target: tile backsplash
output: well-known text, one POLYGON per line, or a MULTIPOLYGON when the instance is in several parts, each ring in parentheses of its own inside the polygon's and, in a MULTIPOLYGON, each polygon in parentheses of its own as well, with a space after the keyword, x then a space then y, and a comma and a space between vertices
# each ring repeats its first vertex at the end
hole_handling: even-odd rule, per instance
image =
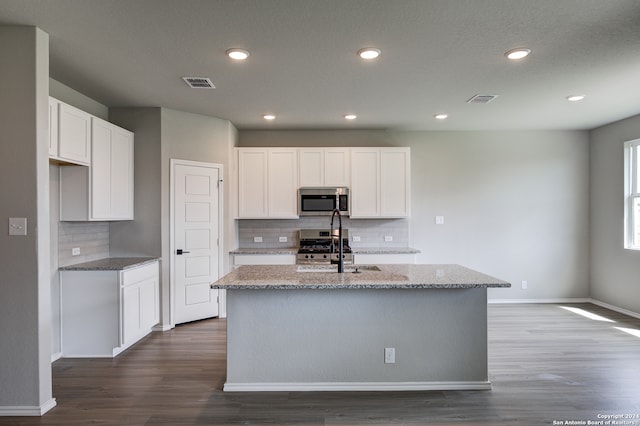
POLYGON ((109 222, 59 222, 58 229, 58 256, 59 266, 65 266, 109 257, 109 222), (80 248, 80 254, 75 256, 72 255, 72 248, 80 248))
MULTIPOLYGON (((297 247, 299 242, 298 230, 303 229, 329 229, 331 220, 329 215, 318 217, 303 217, 299 219, 285 220, 286 219, 238 220, 239 238, 239 248, 282 248, 297 247), (262 243, 254 242, 254 237, 262 237, 262 243), (279 242, 280 237, 287 237, 287 242, 279 242)), ((409 219, 358 219, 342 218, 343 228, 348 228, 350 235, 350 247, 409 247, 409 219), (393 241, 385 241, 385 237, 391 237, 393 241), (354 241, 354 237, 361 237, 359 242, 354 241)), ((337 227, 337 218, 333 223, 337 227)))

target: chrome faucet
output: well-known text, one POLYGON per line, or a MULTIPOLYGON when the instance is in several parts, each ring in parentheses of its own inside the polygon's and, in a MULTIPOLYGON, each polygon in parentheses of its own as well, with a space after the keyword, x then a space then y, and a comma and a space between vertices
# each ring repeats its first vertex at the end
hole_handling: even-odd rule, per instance
MULTIPOLYGON (((332 213, 331 220, 330 230, 331 234, 331 254, 335 254, 334 231, 334 218, 337 213, 339 221, 338 236, 339 241, 338 244, 338 258, 337 262, 338 266, 338 273, 344 273, 343 243, 343 231, 340 211, 338 209, 334 209, 332 213)), ((332 258, 330 263, 337 263, 332 258)))

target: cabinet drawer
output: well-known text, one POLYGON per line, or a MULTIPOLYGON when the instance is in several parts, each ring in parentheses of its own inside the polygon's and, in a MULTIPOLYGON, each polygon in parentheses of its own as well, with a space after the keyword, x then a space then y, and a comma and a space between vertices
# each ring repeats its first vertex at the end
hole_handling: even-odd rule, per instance
POLYGON ((150 264, 142 266, 132 269, 123 271, 121 284, 123 287, 138 283, 145 280, 152 278, 157 277, 159 273, 158 268, 158 261, 150 264))

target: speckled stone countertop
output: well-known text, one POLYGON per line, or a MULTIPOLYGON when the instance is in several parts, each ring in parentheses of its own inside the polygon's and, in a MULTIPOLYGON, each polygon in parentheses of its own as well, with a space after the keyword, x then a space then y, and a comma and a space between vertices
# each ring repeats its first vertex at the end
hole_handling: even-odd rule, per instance
POLYGON ((387 248, 381 247, 351 247, 353 253, 356 254, 417 254, 421 252, 416 249, 409 247, 391 247, 387 248))
POLYGON ((242 266, 213 283, 210 287, 220 289, 243 289, 254 290, 267 289, 274 290, 297 289, 400 289, 404 288, 445 289, 468 288, 511 287, 510 283, 458 265, 426 265, 406 264, 404 265, 376 265, 380 270, 372 271, 370 265, 353 265, 345 266, 345 273, 340 274, 330 266, 286 265, 248 265, 242 266), (361 269, 360 273, 351 272, 357 267, 361 269), (299 268, 306 270, 311 272, 299 272, 299 268))
POLYGON ((286 255, 297 254, 299 248, 295 247, 289 248, 240 248, 230 251, 230 254, 235 255, 272 255, 270 254, 279 255, 286 255))
MULTIPOLYGON (((286 255, 297 254, 299 248, 295 247, 290 248, 239 248, 231 251, 230 254, 235 255, 286 255)), ((420 251, 409 247, 393 247, 389 248, 371 247, 351 247, 353 254, 415 254, 420 253, 420 251)))
POLYGON ((128 257, 124 258, 108 258, 87 262, 61 267, 58 269, 61 271, 117 271, 124 270, 144 265, 159 260, 158 258, 152 257, 128 257))

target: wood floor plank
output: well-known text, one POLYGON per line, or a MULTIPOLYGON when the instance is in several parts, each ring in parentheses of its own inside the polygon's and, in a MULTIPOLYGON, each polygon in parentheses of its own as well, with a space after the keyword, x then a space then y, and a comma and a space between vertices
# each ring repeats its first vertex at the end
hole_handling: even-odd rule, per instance
MULTIPOLYGON (((442 425, 551 425, 554 421, 597 420, 601 414, 640 414, 640 339, 615 327, 640 330, 640 320, 590 304, 570 305, 605 317, 615 322, 595 321, 552 304, 506 305, 489 305, 489 374, 494 388, 490 391, 222 393, 226 370, 226 322, 216 319, 186 324, 164 333, 154 333, 115 359, 60 359, 53 364, 53 384, 58 406, 41 418, 19 417, 0 417, 0 425, 239 425, 359 425, 363 424, 394 425, 419 424, 442 425)), ((634 426, 640 426, 639 417, 634 426)))

